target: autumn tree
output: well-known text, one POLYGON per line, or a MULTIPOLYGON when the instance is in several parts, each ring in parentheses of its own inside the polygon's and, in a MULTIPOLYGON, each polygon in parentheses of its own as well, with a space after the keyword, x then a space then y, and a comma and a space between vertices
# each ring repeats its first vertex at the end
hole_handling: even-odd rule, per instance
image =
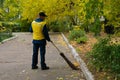
POLYGON ((3 15, 4 13, 4 19, 9 21, 10 19, 12 21, 18 19, 20 13, 19 6, 19 0, 5 0, 3 4, 3 8, 4 12, 3 15))
POLYGON ((120 2, 120 1, 116 0, 112 1, 114 0, 105 0, 104 3, 104 7, 103 12, 104 10, 104 16, 109 20, 108 24, 113 24, 115 26, 120 26, 120 9, 119 11, 120 7, 120 4, 119 6, 120 2))
POLYGON ((120 3, 118 0, 112 1, 114 0, 48 0, 50 1, 46 0, 2 0, 0 1, 4 1, 3 5, 5 18, 7 20, 14 20, 18 19, 18 17, 22 16, 22 20, 26 20, 30 22, 34 20, 37 16, 38 18, 38 13, 41 11, 43 11, 47 13, 48 17, 47 19, 49 23, 56 21, 65 21, 69 23, 67 24, 75 25, 79 25, 83 26, 86 31, 89 31, 91 27, 92 28, 96 35, 100 33, 101 29, 101 23, 99 19, 100 19, 100 16, 105 16, 109 21, 109 23, 111 23, 115 25, 117 25, 119 24, 119 20, 118 16, 120 15, 119 9, 120 9, 119 3, 120 3))
POLYGON ((3 4, 4 0, 0 0, 0 21, 3 20, 3 4))
POLYGON ((101 29, 100 20, 100 16, 104 15, 103 14, 103 10, 102 12, 103 8, 103 0, 90 0, 86 2, 85 7, 85 13, 86 11, 85 19, 85 24, 88 24, 85 26, 85 30, 88 31, 89 31, 89 27, 89 25, 93 25, 91 26, 90 27, 91 28, 93 28, 94 33, 95 31, 95 35, 101 34, 100 33, 101 29))
POLYGON ((49 0, 51 1, 43 0, 36 0, 32 1, 34 0, 29 0, 23 1, 21 0, 22 9, 23 11, 22 15, 25 20, 27 18, 29 20, 33 19, 38 15, 35 15, 39 13, 37 12, 44 11, 45 11, 49 17, 50 20, 54 20, 60 18, 58 19, 63 18, 66 16, 75 16, 73 15, 77 14, 79 7, 80 0, 79 2, 79 0, 74 1, 76 0, 49 0), (29 5, 32 4, 32 6, 29 5), (32 14, 32 15, 30 14, 31 12, 32 14), (76 8, 77 8, 78 8, 77 10, 76 8))

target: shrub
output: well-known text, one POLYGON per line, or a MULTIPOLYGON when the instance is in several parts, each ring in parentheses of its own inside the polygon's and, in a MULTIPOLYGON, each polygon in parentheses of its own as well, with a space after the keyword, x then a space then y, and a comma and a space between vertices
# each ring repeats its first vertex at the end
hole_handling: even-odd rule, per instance
POLYGON ((6 30, 0 31, 0 42, 4 40, 5 39, 10 38, 8 37, 12 37, 12 33, 10 29, 4 29, 6 30))
POLYGON ((65 21, 56 21, 58 20, 55 21, 50 23, 49 25, 50 27, 49 26, 50 30, 52 30, 54 32, 62 32, 69 31, 69 27, 67 22, 65 21))
POLYGON ((87 42, 88 38, 85 36, 78 38, 76 40, 77 43, 83 43, 87 42))
POLYGON ((80 30, 80 26, 75 25, 74 27, 73 25, 73 29, 76 30, 80 30))
POLYGON ((60 32, 60 29, 57 23, 57 21, 53 22, 51 22, 49 26, 50 26, 50 29, 54 32, 60 32))
POLYGON ((12 32, 20 32, 21 30, 20 23, 14 22, 2 22, 2 26, 3 26, 7 29, 11 29, 12 32))
POLYGON ((18 30, 19 28, 21 32, 28 32, 31 25, 31 23, 26 20, 22 20, 20 23, 20 27, 19 25, 18 30))
POLYGON ((87 40, 87 38, 85 34, 85 31, 81 30, 72 30, 71 32, 70 30, 69 40, 74 40, 78 42, 76 43, 85 43, 87 40))
POLYGON ((120 74, 120 44, 112 44, 110 43, 111 39, 107 38, 103 38, 105 39, 100 39, 98 43, 95 44, 91 52, 88 53, 88 57, 89 56, 91 60, 90 61, 93 65, 94 66, 97 68, 95 69, 102 70, 100 69, 110 71, 115 73, 120 74))
POLYGON ((119 37, 120 37, 120 27, 116 27, 115 30, 115 35, 119 37))

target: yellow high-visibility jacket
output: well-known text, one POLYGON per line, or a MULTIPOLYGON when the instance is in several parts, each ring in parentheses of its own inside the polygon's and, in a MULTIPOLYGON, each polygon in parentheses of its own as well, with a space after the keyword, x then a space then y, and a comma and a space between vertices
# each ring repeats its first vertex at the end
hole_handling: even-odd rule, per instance
POLYGON ((40 40, 45 39, 45 38, 42 31, 44 26, 45 26, 46 22, 42 21, 43 22, 39 22, 33 21, 32 24, 33 36, 33 40, 40 40))

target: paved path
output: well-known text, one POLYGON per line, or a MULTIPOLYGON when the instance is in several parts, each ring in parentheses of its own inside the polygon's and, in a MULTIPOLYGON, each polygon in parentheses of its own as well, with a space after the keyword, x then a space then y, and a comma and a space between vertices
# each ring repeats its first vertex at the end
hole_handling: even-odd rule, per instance
MULTIPOLYGON (((36 70, 31 70, 31 66, 32 48, 32 43, 31 45, 32 39, 32 35, 29 33, 15 33, 18 37, 15 39, 4 43, 0 45, 0 80, 85 80, 84 77, 83 73, 80 71, 75 71, 70 68, 69 67, 62 57, 57 53, 59 53, 51 43, 47 43, 47 47, 46 60, 47 65, 50 67, 50 70, 42 71, 40 68, 36 70)), ((69 50, 63 40, 60 34, 51 34, 50 36, 53 41, 65 54, 70 60, 74 61, 74 60, 69 51, 69 50)), ((39 63, 38 67, 40 65, 39 63)))

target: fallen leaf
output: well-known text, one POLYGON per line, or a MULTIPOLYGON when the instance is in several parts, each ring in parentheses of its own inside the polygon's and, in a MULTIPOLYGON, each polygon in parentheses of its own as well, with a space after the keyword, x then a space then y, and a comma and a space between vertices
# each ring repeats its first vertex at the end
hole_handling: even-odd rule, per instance
POLYGON ((65 80, 61 77, 60 77, 58 78, 56 79, 58 80, 65 80))

